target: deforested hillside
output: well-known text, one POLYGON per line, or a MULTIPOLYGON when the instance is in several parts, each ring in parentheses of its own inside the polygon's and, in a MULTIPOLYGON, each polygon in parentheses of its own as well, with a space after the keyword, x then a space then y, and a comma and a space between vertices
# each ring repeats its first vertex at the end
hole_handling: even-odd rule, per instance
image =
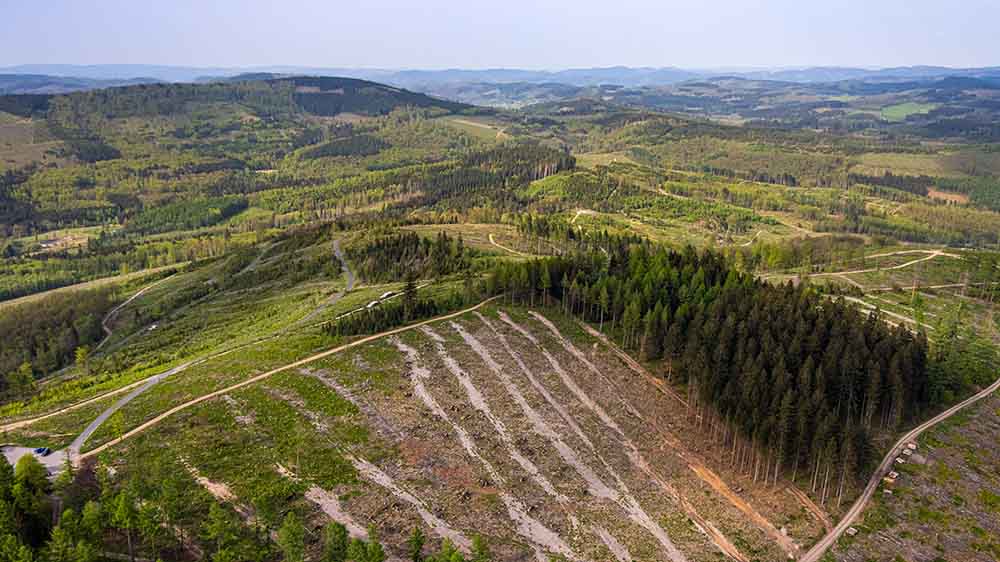
MULTIPOLYGON (((921 137, 710 121, 589 99, 511 111, 480 110, 361 80, 254 74, 223 82, 144 85, 61 95, 0 98, 0 423, 10 470, 0 461, 1 546, 40 560, 134 557, 138 560, 379 561, 769 561, 858 554, 851 544, 885 544, 885 477, 906 462, 909 442, 996 388, 998 269, 995 147, 954 142, 927 144, 921 137)), ((986 544, 971 530, 960 538, 965 553, 986 544)), ((933 525, 952 518, 942 503, 934 503, 933 525)))

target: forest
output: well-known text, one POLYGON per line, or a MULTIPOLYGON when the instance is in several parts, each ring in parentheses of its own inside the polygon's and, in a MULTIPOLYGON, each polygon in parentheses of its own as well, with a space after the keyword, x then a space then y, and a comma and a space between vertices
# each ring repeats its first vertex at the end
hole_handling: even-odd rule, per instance
POLYGON ((804 477, 823 502, 835 496, 839 504, 846 486, 865 473, 873 454, 871 436, 877 432, 893 432, 940 402, 949 389, 939 366, 931 367, 925 335, 884 325, 876 315, 862 315, 834 295, 817 293, 811 288, 763 284, 734 269, 721 255, 709 252, 699 254, 690 248, 680 252, 645 244, 609 244, 607 258, 595 253, 499 266, 490 274, 486 290, 526 303, 555 305, 592 323, 647 360, 665 362, 668 379, 687 387, 689 407, 698 414, 700 428, 732 449, 729 463, 757 481, 777 480, 779 474, 804 477))
POLYGON ((4 334, 3 346, 0 350, 0 372, 6 376, 0 383, 0 393, 10 398, 24 396, 32 391, 35 379, 43 377, 75 360, 87 363, 87 348, 96 345, 104 335, 101 325, 102 318, 115 304, 115 293, 108 287, 94 290, 52 295, 34 302, 4 307, 0 312, 0 333, 4 334))

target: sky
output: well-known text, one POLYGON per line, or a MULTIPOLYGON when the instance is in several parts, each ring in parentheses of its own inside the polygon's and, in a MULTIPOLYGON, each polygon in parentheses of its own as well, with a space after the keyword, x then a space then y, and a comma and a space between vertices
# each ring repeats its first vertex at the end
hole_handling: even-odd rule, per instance
POLYGON ((849 66, 878 67, 920 65, 964 67, 1000 65, 1000 0, 512 0, 488 1, 476 0, 161 0, 0 0, 0 66, 27 64, 155 64, 209 67, 296 66, 376 68, 511 68, 554 69, 621 65, 710 69, 810 66, 849 66))

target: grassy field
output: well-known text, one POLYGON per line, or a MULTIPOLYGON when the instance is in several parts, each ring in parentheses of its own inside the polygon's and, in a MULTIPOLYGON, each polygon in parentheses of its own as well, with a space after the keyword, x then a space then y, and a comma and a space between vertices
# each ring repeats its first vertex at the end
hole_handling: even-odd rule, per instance
POLYGON ((576 154, 577 164, 584 168, 594 168, 600 165, 605 166, 617 162, 632 163, 636 163, 623 152, 616 153, 584 153, 576 154))
POLYGON ((502 125, 496 122, 488 119, 477 117, 464 116, 462 117, 447 117, 441 118, 441 121, 455 128, 464 133, 479 139, 490 141, 501 141, 511 137, 504 131, 502 125))
POLYGON ((884 120, 892 122, 900 122, 905 121, 908 116, 919 114, 926 114, 938 108, 938 104, 925 104, 912 102, 908 102, 881 108, 881 115, 884 120))

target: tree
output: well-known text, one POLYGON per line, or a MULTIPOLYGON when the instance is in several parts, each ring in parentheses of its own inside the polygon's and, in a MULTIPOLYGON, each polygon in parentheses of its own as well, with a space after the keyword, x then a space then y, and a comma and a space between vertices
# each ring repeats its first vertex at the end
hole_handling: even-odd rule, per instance
POLYGON ((609 294, 606 286, 602 286, 599 296, 600 317, 599 320, 599 330, 603 332, 603 323, 609 309, 609 294))
POLYGON ((423 548, 426 541, 424 534, 419 527, 414 527, 413 531, 407 541, 407 548, 411 562, 423 562, 423 548))
POLYGON ((549 301, 549 295, 552 285, 551 275, 548 266, 548 262, 543 261, 540 273, 539 287, 543 294, 543 306, 547 306, 549 301))
POLYGON ((75 562, 75 557, 76 547, 70 534, 63 529, 61 525, 55 527, 52 531, 51 536, 45 548, 45 559, 49 562, 75 562))
POLYGON ((0 455, 0 499, 10 501, 12 498, 12 489, 15 482, 15 473, 13 468, 5 456, 0 455))
POLYGON ((88 501, 84 506, 80 519, 79 527, 81 536, 86 539, 93 542, 98 542, 103 531, 103 517, 100 504, 95 501, 88 501))
POLYGON ((34 455, 21 456, 15 468, 15 482, 12 489, 14 511, 22 541, 28 544, 35 545, 40 544, 47 533, 51 517, 48 511, 47 495, 51 489, 47 471, 34 455))
POLYGON ((121 439, 125 431, 125 419, 122 411, 118 410, 111 415, 107 422, 108 423, 112 433, 116 439, 121 439))
POLYGON ((16 536, 10 534, 0 536, 0 561, 7 562, 32 562, 33 558, 32 551, 28 546, 21 543, 16 536))
POLYGON ((32 364, 26 361, 19 366, 17 370, 7 374, 5 381, 9 394, 16 398, 22 398, 33 391, 35 382, 32 364))
POLYGON ((289 512, 284 519, 282 525, 278 531, 277 542, 284 556, 285 562, 303 562, 305 554, 305 531, 300 521, 294 512, 289 512))
POLYGON ((367 547, 364 541, 358 538, 354 538, 350 542, 348 549, 347 559, 353 562, 367 562, 367 547))
POLYGON ((237 525, 228 511, 215 502, 210 506, 208 517, 203 525, 202 532, 205 539, 215 543, 215 548, 216 552, 222 551, 235 541, 237 534, 237 525))
POLYGON ((167 534, 168 528, 164 514, 159 502, 152 499, 146 499, 138 510, 138 516, 137 527, 146 544, 154 551, 158 551, 164 546, 167 539, 167 534))
POLYGON ((402 299, 403 301, 404 317, 408 320, 414 317, 417 305, 417 294, 416 275, 413 270, 407 270, 405 278, 405 282, 402 299))
POLYGON ((89 375, 89 364, 90 352, 89 347, 84 345, 76 348, 75 353, 75 363, 78 369, 89 375))
POLYGON ((135 501, 130 490, 126 487, 116 497, 111 515, 111 524, 116 528, 125 532, 128 546, 130 560, 134 562, 135 558, 132 534, 138 523, 138 514, 135 505, 135 501))
POLYGON ((366 546, 366 562, 384 562, 386 558, 386 555, 382 546, 378 539, 377 531, 373 524, 368 528, 369 540, 366 546))
POLYGON ((338 522, 331 522, 325 526, 323 534, 323 562, 345 562, 349 543, 349 537, 348 532, 345 526, 338 522))

